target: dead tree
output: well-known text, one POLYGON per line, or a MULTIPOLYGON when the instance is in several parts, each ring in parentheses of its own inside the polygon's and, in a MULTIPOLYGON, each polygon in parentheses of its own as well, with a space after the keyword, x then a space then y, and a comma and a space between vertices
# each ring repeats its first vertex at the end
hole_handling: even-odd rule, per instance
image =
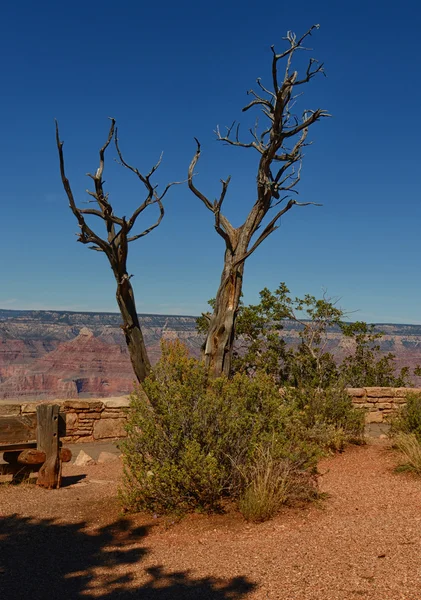
POLYGON ((141 383, 150 371, 150 365, 137 313, 133 289, 130 280, 132 276, 128 274, 127 263, 129 243, 147 235, 160 224, 164 215, 162 200, 173 183, 168 184, 160 196, 150 180, 161 163, 161 158, 146 175, 142 175, 137 168, 130 166, 124 159, 120 150, 115 120, 111 118, 111 124, 107 140, 99 152, 99 166, 95 174, 87 173, 94 183, 94 191, 86 190, 97 208, 77 208, 69 181, 65 173, 63 143, 60 139, 58 125, 56 121, 56 140, 59 157, 61 177, 63 185, 69 201, 69 205, 78 222, 80 230, 78 241, 84 244, 90 244, 90 249, 104 253, 109 261, 117 284, 116 297, 123 321, 122 327, 136 378, 141 383), (104 190, 103 172, 106 151, 113 139, 115 144, 120 164, 134 173, 146 190, 146 197, 129 218, 116 216, 107 194, 104 190), (158 205, 159 215, 155 223, 140 233, 132 234, 132 230, 141 214, 151 205, 158 205), (85 215, 99 217, 105 224, 107 235, 102 239, 86 222, 85 215))
POLYGON ((305 74, 300 78, 298 72, 292 69, 292 61, 296 50, 310 50, 302 44, 319 26, 314 24, 299 40, 294 33, 288 32, 285 39, 289 47, 278 55, 272 45, 272 80, 271 89, 267 88, 257 78, 258 92, 251 90, 247 93, 253 98, 243 109, 243 113, 255 107, 260 108, 267 120, 266 126, 260 130, 257 119, 255 126, 249 130, 251 135, 250 142, 240 141, 239 126, 234 123, 223 136, 218 127, 216 131, 217 139, 229 145, 252 149, 259 154, 256 178, 256 200, 243 224, 235 228, 221 211, 231 177, 221 181, 222 189, 219 198, 212 202, 194 184, 194 171, 201 152, 200 142, 196 139, 197 149, 189 168, 188 177, 189 188, 214 215, 214 227, 225 243, 224 265, 213 312, 209 319, 209 327, 204 349, 205 361, 213 376, 230 373, 235 329, 235 322, 242 290, 245 261, 271 233, 278 229, 280 218, 294 206, 307 206, 315 202, 298 202, 293 196, 300 178, 304 146, 310 145, 307 141, 309 127, 324 117, 330 116, 324 109, 304 110, 299 118, 293 111, 301 87, 318 74, 324 73, 323 65, 310 58, 305 74), (276 209, 274 215, 265 226, 262 222, 272 209, 276 209), (281 80, 279 69, 281 61, 285 61, 285 69, 281 80), (260 235, 254 236, 263 225, 260 235))

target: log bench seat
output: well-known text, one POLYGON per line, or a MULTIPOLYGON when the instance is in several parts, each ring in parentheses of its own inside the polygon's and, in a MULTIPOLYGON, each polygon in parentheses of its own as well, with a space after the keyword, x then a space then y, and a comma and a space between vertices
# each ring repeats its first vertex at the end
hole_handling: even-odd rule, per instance
POLYGON ((38 471, 37 485, 50 489, 60 488, 61 482, 62 463, 70 461, 72 456, 70 450, 61 446, 60 435, 65 435, 65 427, 59 415, 59 405, 42 404, 37 407, 36 414, 21 416, 0 416, 0 451, 6 464, 0 465, 0 474, 13 474, 13 482, 18 482, 28 477, 30 473, 38 471))

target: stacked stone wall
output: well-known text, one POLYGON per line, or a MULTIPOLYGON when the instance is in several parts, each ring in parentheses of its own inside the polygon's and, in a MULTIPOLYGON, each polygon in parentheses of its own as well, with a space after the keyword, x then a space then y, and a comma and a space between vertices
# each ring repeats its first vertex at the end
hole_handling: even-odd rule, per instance
MULTIPOLYGON (((127 413, 130 403, 128 397, 117 397, 113 398, 78 400, 60 400, 48 401, 48 403, 58 404, 60 408, 60 413, 66 424, 66 435, 61 438, 63 442, 72 443, 114 440, 125 437, 125 425, 127 418, 127 413)), ((19 416, 36 412, 36 407, 42 402, 30 402, 22 404, 1 402, 0 407, 0 416, 19 416)))
POLYGON ((355 407, 366 410, 366 421, 368 424, 373 423, 384 423, 403 406, 406 404, 406 397, 408 393, 414 393, 421 394, 421 388, 397 388, 375 387, 368 387, 364 388, 348 388, 347 390, 355 407))
MULTIPOLYGON (((61 414, 66 424, 66 435, 61 439, 65 442, 70 443, 116 440, 125 437, 125 425, 130 402, 128 397, 116 397, 112 398, 77 400, 60 400, 48 401, 48 403, 59 404, 61 414)), ((366 410, 366 424, 377 423, 387 423, 388 418, 397 412, 399 408, 405 405, 408 392, 421 394, 421 388, 394 388, 368 387, 366 388, 348 388, 348 393, 352 399, 354 406, 366 410)), ((21 404, 3 401, 0 405, 0 416, 16 416, 35 413, 40 401, 21 404)))

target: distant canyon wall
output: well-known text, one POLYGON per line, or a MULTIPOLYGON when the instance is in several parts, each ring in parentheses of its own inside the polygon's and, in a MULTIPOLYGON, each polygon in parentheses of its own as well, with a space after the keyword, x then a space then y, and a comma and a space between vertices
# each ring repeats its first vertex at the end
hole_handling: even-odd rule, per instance
MULTIPOLYGON (((119 313, 90 313, 59 311, 17 311, 0 309, 0 398, 25 402, 30 400, 67 399, 81 399, 118 396, 130 393, 133 388, 134 378, 121 327, 121 319, 119 313)), ((185 343, 193 356, 200 356, 203 339, 196 331, 196 320, 195 316, 139 315, 151 362, 155 363, 159 359, 161 338, 178 339, 185 343)), ((415 325, 378 325, 385 335, 380 341, 383 353, 392 352, 396 355, 398 367, 408 366, 412 369, 421 362, 421 326, 415 325)), ((329 332, 327 349, 340 361, 352 350, 352 340, 343 337, 339 329, 332 328, 329 332)), ((295 323, 285 322, 282 335, 288 345, 295 346, 299 343, 299 331, 295 323)), ((421 384, 421 379, 413 378, 416 385, 421 384)))
MULTIPOLYGON (((120 315, 112 313, 78 313, 47 311, 0 311, 0 399, 20 400, 77 399, 117 396, 130 393, 133 389, 134 377, 122 330, 120 315)), ((140 315, 141 322, 151 362, 155 363, 159 359, 161 338, 179 339, 187 345, 192 355, 199 356, 202 340, 195 330, 195 317, 155 315, 140 315)))

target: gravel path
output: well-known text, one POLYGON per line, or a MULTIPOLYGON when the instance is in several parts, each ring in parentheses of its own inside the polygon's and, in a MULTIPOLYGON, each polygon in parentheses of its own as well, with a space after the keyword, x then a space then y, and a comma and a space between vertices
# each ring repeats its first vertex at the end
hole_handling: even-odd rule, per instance
MULTIPOLYGON (((421 479, 392 472, 397 459, 382 441, 363 447, 350 448, 343 454, 327 459, 320 465, 322 490, 328 495, 325 500, 302 509, 286 509, 273 521, 258 525, 247 525, 238 514, 209 517, 196 515, 173 525, 169 522, 137 516, 125 518, 119 517, 115 494, 120 465, 86 467, 86 478, 56 492, 49 492, 29 486, 0 486, 0 597, 5 600, 16 598, 97 598, 133 600, 231 599, 264 600, 421 600, 421 479), (39 583, 40 564, 47 565, 43 577, 39 583)), ((76 467, 68 466, 68 474, 76 478, 76 467)))

